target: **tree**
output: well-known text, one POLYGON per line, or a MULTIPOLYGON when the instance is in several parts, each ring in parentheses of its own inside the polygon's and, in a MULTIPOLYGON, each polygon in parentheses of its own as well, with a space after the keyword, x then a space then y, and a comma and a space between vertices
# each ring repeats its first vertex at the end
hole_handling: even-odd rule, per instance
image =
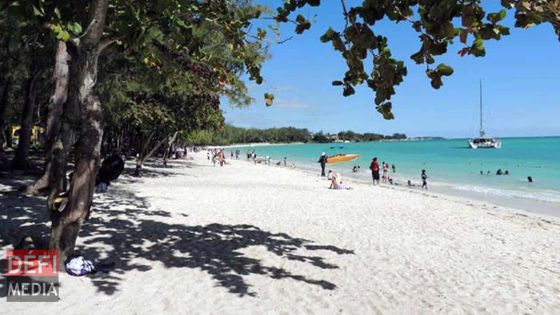
POLYGON ((328 143, 332 141, 327 137, 327 135, 326 137, 322 131, 319 132, 314 134, 312 140, 317 143, 328 143))
MULTIPOLYGON (((193 120, 203 122, 209 117, 220 118, 212 106, 203 106, 199 112, 200 98, 226 95, 240 103, 247 102, 246 90, 240 78, 244 72, 259 84, 263 81, 260 71, 264 58, 263 52, 266 30, 258 27, 255 35, 251 33, 252 22, 260 18, 265 9, 246 0, 217 0, 213 1, 179 0, 157 1, 91 0, 78 4, 70 1, 31 1, 11 0, 0 5, 0 27, 4 31, 8 16, 16 21, 12 24, 38 29, 46 28, 52 38, 64 43, 66 50, 58 46, 56 58, 62 66, 54 69, 56 79, 47 129, 51 131, 47 156, 58 160, 46 176, 56 176, 48 183, 65 181, 66 153, 73 148, 75 159, 74 173, 67 194, 68 201, 63 208, 57 210, 53 201, 61 185, 49 185, 49 207, 52 224, 51 247, 61 250, 63 257, 72 250, 82 223, 88 217, 93 196, 95 177, 101 154, 107 104, 102 103, 103 90, 98 87, 98 61, 107 62, 101 53, 113 50, 130 64, 115 68, 116 72, 107 71, 108 77, 120 77, 131 83, 127 75, 138 73, 138 66, 148 69, 158 78, 166 76, 176 81, 168 90, 170 94, 156 93, 154 86, 142 85, 140 89, 123 94, 123 113, 133 108, 161 112, 161 120, 168 114, 176 126, 166 132, 168 136, 191 127, 176 119, 182 113, 194 113, 193 120), (197 73, 196 68, 209 73, 210 81, 189 81, 188 92, 180 89, 179 85, 189 73, 197 73), (64 59, 69 71, 64 75, 64 59), (210 93, 200 92, 207 89, 210 93)), ((375 33, 375 25, 382 20, 408 23, 420 36, 420 49, 410 57, 415 63, 427 65, 426 73, 434 88, 441 88, 442 78, 453 74, 453 68, 444 64, 435 65, 436 57, 447 53, 448 45, 458 37, 464 45, 459 54, 481 57, 485 54, 484 41, 497 40, 509 33, 509 29, 500 24, 508 10, 514 10, 517 28, 546 22, 551 23, 560 37, 559 0, 502 0, 503 10, 487 14, 481 6, 482 0, 391 0, 385 1, 365 0, 359 5, 349 7, 341 0, 345 23, 343 30, 328 29, 320 40, 330 42, 346 62, 348 69, 341 80, 334 81, 333 85, 342 86, 344 97, 354 94, 356 86, 365 84, 374 91, 376 109, 387 119, 393 119, 391 97, 408 72, 403 62, 393 58, 386 37, 375 33)), ((318 6, 321 0, 285 0, 273 18, 280 23, 290 21, 291 14, 306 5, 318 6)), ((287 135, 283 130, 271 130, 266 133, 243 133, 246 140, 275 141, 287 135)), ((312 24, 299 13, 293 21, 296 33, 301 33, 310 28, 312 24)), ((16 80, 3 78, 1 106, 6 104, 4 94, 9 96, 16 80)), ((296 134, 289 139, 307 141, 311 138, 309 131, 290 130, 296 134)), ((269 94, 265 98, 270 101, 274 97, 269 94)))
MULTIPOLYGON (((260 66, 264 59, 256 51, 261 49, 261 39, 251 40, 247 31, 250 21, 261 14, 262 8, 248 5, 245 1, 213 1, 209 2, 185 1, 115 1, 110 8, 108 0, 91 0, 84 6, 78 6, 73 3, 55 1, 51 2, 29 2, 11 1, 0 9, 24 23, 47 26, 56 38, 66 43, 69 60, 67 99, 64 105, 61 128, 52 128, 57 140, 52 143, 61 143, 63 152, 68 150, 73 141, 63 136, 75 131, 77 138, 74 147, 75 165, 71 183, 67 193, 68 202, 60 209, 56 209, 53 200, 56 195, 56 188, 50 187, 49 207, 52 223, 51 248, 60 249, 63 259, 73 248, 81 226, 88 216, 92 200, 97 168, 100 159, 101 143, 103 138, 104 108, 96 92, 99 56, 111 44, 117 43, 125 54, 156 68, 164 64, 170 57, 188 62, 190 58, 204 56, 198 36, 194 36, 192 27, 210 22, 211 30, 201 36, 213 36, 220 33, 224 41, 222 51, 229 51, 236 64, 212 64, 212 60, 206 60, 212 73, 218 74, 224 82, 229 82, 228 87, 239 85, 240 80, 235 77, 241 69, 246 69, 254 80, 261 83, 260 66)), ((225 89, 224 93, 239 98, 239 88, 225 89)), ((54 165, 64 170, 66 164, 64 160, 54 165)), ((56 174, 64 176, 64 171, 59 170, 51 173, 56 174)))
MULTIPOLYGON (((447 53, 449 44, 458 38, 464 46, 459 52, 460 56, 471 55, 479 58, 485 55, 484 41, 498 40, 503 36, 509 35, 509 28, 499 23, 505 18, 507 11, 514 11, 516 23, 516 27, 526 28, 536 24, 551 23, 560 40, 560 0, 501 0, 503 9, 498 12, 486 14, 481 0, 448 0, 434 1, 428 0, 388 1, 366 0, 353 7, 348 7, 345 0, 341 0, 345 23, 344 28, 339 32, 330 27, 321 37, 322 42, 330 42, 346 62, 348 69, 341 80, 333 81, 333 85, 342 87, 344 96, 354 95, 356 86, 366 84, 375 94, 374 103, 378 112, 386 119, 393 119, 391 98, 395 93, 395 86, 399 85, 408 73, 403 61, 392 58, 388 37, 376 33, 375 25, 384 20, 388 20, 395 23, 408 23, 414 31, 419 34, 420 49, 410 57, 417 64, 426 64, 426 76, 430 79, 433 88, 438 89, 443 85, 443 77, 452 75, 453 69, 448 65, 441 63, 435 67, 436 57, 447 53), (368 70, 365 62, 372 63, 368 70)), ((292 13, 305 6, 319 6, 322 0, 287 0, 282 7, 277 8, 276 21, 287 22, 292 13)), ((300 14, 292 22, 296 24, 295 33, 301 33, 310 28, 312 24, 300 14)))

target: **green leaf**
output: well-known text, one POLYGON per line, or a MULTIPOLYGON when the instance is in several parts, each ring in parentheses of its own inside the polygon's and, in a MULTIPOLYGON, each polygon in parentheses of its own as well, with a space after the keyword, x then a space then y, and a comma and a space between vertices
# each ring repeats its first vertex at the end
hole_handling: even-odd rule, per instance
POLYGON ((274 99, 274 95, 270 93, 264 93, 264 97, 266 106, 268 107, 272 106, 274 99))
POLYGON ((447 65, 442 63, 443 64, 439 64, 436 69, 440 74, 444 76, 448 76, 452 75, 454 71, 453 68, 447 65))
POLYGON ((67 29, 75 35, 80 35, 82 32, 82 28, 80 24, 76 22, 71 22, 67 24, 67 29))
POLYGON ((45 14, 34 5, 31 7, 33 8, 33 12, 34 16, 42 16, 45 14))
POLYGON ((355 92, 354 88, 352 86, 348 85, 346 85, 343 91, 343 96, 346 97, 354 94, 355 92))
POLYGON ((336 35, 337 34, 333 29, 329 27, 329 28, 320 38, 321 42, 325 43, 332 40, 336 35))

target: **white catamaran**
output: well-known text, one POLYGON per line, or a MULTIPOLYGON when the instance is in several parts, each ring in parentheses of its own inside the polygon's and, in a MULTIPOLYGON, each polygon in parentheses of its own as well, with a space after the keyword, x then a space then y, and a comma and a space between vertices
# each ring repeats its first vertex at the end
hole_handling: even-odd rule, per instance
POLYGON ((480 137, 475 138, 468 140, 469 145, 471 149, 486 148, 497 148, 497 149, 501 148, 501 141, 497 139, 491 137, 487 137, 485 133, 483 128, 482 105, 482 82, 480 82, 480 137))

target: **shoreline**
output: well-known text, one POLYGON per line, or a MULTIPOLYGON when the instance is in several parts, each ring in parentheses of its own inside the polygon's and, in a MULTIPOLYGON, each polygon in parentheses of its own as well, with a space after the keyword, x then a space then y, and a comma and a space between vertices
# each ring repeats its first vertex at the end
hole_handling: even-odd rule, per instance
MULTIPOLYGON (((479 202, 390 186, 372 186, 346 176, 352 190, 329 190, 328 181, 313 173, 298 169, 260 165, 242 160, 228 160, 229 165, 214 167, 203 151, 185 160, 169 160, 169 168, 162 167, 159 160, 145 165, 143 177, 132 177, 133 163, 127 163, 127 171, 104 193, 95 195, 90 219, 84 223, 76 247, 87 259, 116 263, 112 270, 90 276, 74 277, 60 273, 61 300, 56 303, 12 303, 0 306, 14 313, 53 312, 71 308, 73 313, 85 313, 94 309, 101 314, 127 313, 144 314, 244 314, 249 309, 258 314, 274 312, 290 314, 295 312, 319 314, 430 313, 560 313, 560 263, 557 251, 560 246, 560 220, 525 214, 479 202)), ((0 215, 7 217, 5 229, 0 230, 2 250, 9 250, 22 233, 50 231, 43 198, 1 192, 0 215)))
MULTIPOLYGON (((380 184, 374 186, 370 181, 363 173, 359 175, 346 171, 334 171, 340 173, 345 181, 350 180, 362 186, 371 187, 378 187, 382 189, 393 189, 405 192, 427 194, 435 196, 455 202, 471 204, 475 204, 479 206, 489 206, 500 211, 532 217, 539 219, 543 219, 560 222, 560 203, 548 202, 526 198, 516 198, 514 201, 507 197, 501 198, 494 196, 484 196, 480 193, 475 192, 463 191, 451 188, 445 188, 446 183, 432 184, 429 190, 423 190, 417 185, 409 188, 403 180, 397 180, 398 185, 380 184), (540 206, 542 210, 533 211, 528 209, 536 206, 540 206)), ((320 169, 317 165, 316 169, 306 165, 308 167, 299 167, 268 165, 256 164, 258 165, 283 169, 288 169, 296 171, 308 176, 315 176, 319 178, 320 169)), ((245 158, 241 158, 233 161, 239 161, 253 165, 252 161, 245 158)), ((329 167, 325 168, 328 172, 329 167)))
MULTIPOLYGON (((460 182, 438 178, 437 180, 429 180, 430 190, 444 195, 485 202, 495 204, 499 206, 518 209, 525 212, 538 214, 555 217, 560 217, 560 194, 556 195, 555 192, 550 192, 546 190, 536 191, 529 191, 522 189, 517 189, 508 187, 496 188, 491 186, 479 185, 475 184, 471 185, 460 182), (537 197, 534 193, 540 194, 537 197)), ((331 165, 327 164, 327 170, 330 168, 342 174, 347 178, 353 178, 369 183, 371 175, 368 171, 361 169, 358 174, 350 172, 351 162, 331 165)), ((319 170, 319 166, 315 163, 304 162, 300 160, 291 158, 288 154, 288 165, 294 163, 298 169, 314 172, 319 170)), ((398 185, 406 188, 407 179, 413 179, 417 177, 402 173, 393 174, 391 171, 390 174, 398 185)), ((276 157, 273 162, 282 161, 276 157)), ((243 153, 239 159, 245 159, 243 153)), ((418 184, 418 180, 412 180, 412 182, 418 184)))

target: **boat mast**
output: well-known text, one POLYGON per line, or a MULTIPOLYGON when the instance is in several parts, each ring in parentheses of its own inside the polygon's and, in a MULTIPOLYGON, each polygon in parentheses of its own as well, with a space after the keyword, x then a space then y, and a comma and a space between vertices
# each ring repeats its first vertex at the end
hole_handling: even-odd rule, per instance
POLYGON ((480 137, 484 137, 485 133, 483 129, 483 122, 482 99, 482 80, 480 79, 480 97, 479 101, 480 109, 480 137))

